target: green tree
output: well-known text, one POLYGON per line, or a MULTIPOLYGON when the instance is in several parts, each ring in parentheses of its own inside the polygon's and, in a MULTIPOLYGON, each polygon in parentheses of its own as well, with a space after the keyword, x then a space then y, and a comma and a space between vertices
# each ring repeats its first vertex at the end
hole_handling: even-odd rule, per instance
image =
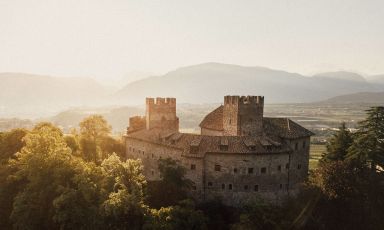
POLYGON ((108 139, 111 132, 111 128, 108 124, 106 120, 100 115, 93 115, 86 118, 79 124, 80 128, 80 149, 84 159, 88 161, 92 161, 98 163, 100 163, 108 154, 103 154, 103 150, 101 148, 102 143, 103 145, 103 140, 108 139))
POLYGON ((359 131, 355 134, 355 140, 353 144, 349 150, 348 157, 349 159, 357 161, 365 165, 369 164, 370 168, 374 171, 382 171, 384 167, 384 107, 373 107, 367 111, 367 118, 360 123, 359 131))
POLYGON ((80 135, 84 138, 91 140, 96 143, 99 143, 103 137, 107 137, 111 132, 111 127, 104 118, 100 115, 93 115, 86 118, 79 124, 80 128, 80 135))
POLYGON ((156 208, 165 207, 178 204, 178 202, 187 198, 188 191, 193 186, 193 182, 185 178, 186 169, 182 166, 176 161, 170 158, 164 159, 159 159, 158 163, 158 167, 160 172, 161 180, 159 181, 151 182, 148 188, 148 201, 151 206, 156 208))
POLYGON ((79 150, 80 150, 80 146, 76 137, 77 136, 71 135, 66 135, 64 138, 67 145, 71 150, 72 152, 72 154, 77 155, 79 150))
POLYGON ((104 223, 104 227, 110 229, 141 229, 141 228, 145 221, 144 217, 148 210, 144 203, 144 191, 146 187, 146 183, 143 173, 142 175, 143 167, 140 160, 128 160, 123 163, 116 154, 113 154, 103 161, 101 165, 104 177, 103 189, 107 192, 107 197, 101 206, 101 212, 105 219, 104 223))
POLYGON ((20 151, 21 149, 25 144, 23 140, 24 136, 28 133, 25 129, 15 129, 8 132, 1 133, 0 136, 0 162, 2 161, 6 161, 16 153, 20 151))
POLYGON ((334 134, 332 136, 329 140, 326 147, 327 152, 324 154, 322 160, 329 161, 331 161, 344 160, 348 152, 349 147, 352 145, 353 141, 352 135, 348 129, 346 127, 344 121, 339 128, 339 130, 334 134))
POLYGON ((145 224, 143 229, 160 230, 166 230, 183 229, 187 230, 208 229, 207 224, 207 219, 204 214, 201 210, 196 209, 194 202, 190 200, 184 200, 177 205, 168 207, 163 207, 158 210, 152 208, 151 213, 150 220, 145 224))
POLYGON ((109 155, 113 153, 116 153, 121 159, 125 159, 125 145, 123 141, 123 139, 116 139, 112 137, 108 136, 101 139, 100 148, 102 152, 103 158, 103 159, 107 157, 109 155))
POLYGON ((15 228, 20 229, 50 229, 58 227, 52 222, 52 216, 54 212, 52 205, 59 188, 68 184, 74 172, 71 166, 71 157, 70 150, 66 145, 61 132, 49 125, 37 126, 31 133, 26 135, 24 139, 26 143, 25 147, 16 155, 16 159, 11 161, 11 166, 17 170, 13 176, 13 180, 20 181, 25 181, 24 188, 18 192, 13 202, 13 208, 11 216, 15 228))

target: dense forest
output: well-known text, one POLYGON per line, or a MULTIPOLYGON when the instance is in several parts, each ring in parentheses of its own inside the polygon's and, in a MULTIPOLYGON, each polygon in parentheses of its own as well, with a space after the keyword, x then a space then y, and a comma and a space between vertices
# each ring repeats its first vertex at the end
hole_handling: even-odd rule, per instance
POLYGON ((242 207, 230 207, 223 204, 220 199, 199 203, 188 197, 188 191, 193 183, 185 178, 185 169, 172 159, 161 159, 159 165, 162 181, 147 182, 143 174, 143 167, 140 160, 124 159, 125 150, 123 140, 111 136, 111 127, 102 116, 95 115, 85 118, 79 125, 79 130, 73 129, 70 134, 65 134, 57 127, 50 123, 39 123, 32 130, 18 129, 0 133, 0 229, 182 229, 368 229, 383 229, 384 222, 384 107, 375 107, 368 110, 366 119, 360 123, 357 131, 352 133, 342 124, 337 132, 328 140, 327 149, 319 163, 319 167, 311 172, 300 193, 278 205, 267 203, 260 199, 252 204, 242 207))

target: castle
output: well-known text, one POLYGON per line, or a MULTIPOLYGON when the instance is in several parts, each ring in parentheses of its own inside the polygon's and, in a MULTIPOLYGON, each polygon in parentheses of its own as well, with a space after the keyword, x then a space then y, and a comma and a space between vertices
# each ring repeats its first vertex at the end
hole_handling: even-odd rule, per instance
POLYGON ((158 159, 171 158, 177 161, 187 169, 186 177, 194 182, 191 192, 192 196, 201 201, 205 201, 219 197, 227 204, 237 206, 251 201, 259 197, 272 202, 279 202, 290 194, 295 194, 308 176, 309 152, 311 132, 287 118, 277 118, 263 117, 264 103, 264 96, 224 96, 224 103, 206 116, 200 124, 201 135, 179 132, 179 120, 176 114, 176 98, 146 98, 146 113, 144 117, 137 116, 129 118, 129 126, 125 135, 126 153, 127 158, 140 158, 144 166, 144 174, 148 181, 161 180, 158 168, 158 159))

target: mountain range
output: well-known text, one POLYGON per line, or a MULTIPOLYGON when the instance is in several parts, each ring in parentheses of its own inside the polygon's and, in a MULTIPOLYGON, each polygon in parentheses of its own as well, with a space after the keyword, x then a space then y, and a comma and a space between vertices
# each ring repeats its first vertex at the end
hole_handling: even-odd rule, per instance
POLYGON ((364 96, 364 102, 369 102, 369 98, 380 98, 375 92, 384 92, 384 75, 368 76, 364 77, 356 73, 350 72, 330 72, 317 74, 313 76, 309 76, 261 67, 249 67, 217 63, 205 63, 202 64, 184 67, 169 72, 161 76, 154 76, 135 81, 121 86, 120 90, 114 91, 90 78, 64 78, 18 73, 0 73, 0 117, 39 117, 52 115, 71 107, 119 105, 139 105, 144 103, 146 97, 176 97, 179 103, 191 103, 195 104, 212 103, 221 103, 224 95, 265 95, 265 103, 305 103, 322 101, 347 94, 366 93, 354 95, 357 97, 364 96))

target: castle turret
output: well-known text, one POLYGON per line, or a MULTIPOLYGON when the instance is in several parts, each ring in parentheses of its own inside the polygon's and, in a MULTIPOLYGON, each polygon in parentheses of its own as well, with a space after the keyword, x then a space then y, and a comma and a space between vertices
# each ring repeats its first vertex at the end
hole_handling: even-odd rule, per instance
POLYGON ((175 132, 179 132, 179 119, 176 115, 176 98, 156 98, 156 100, 153 98, 146 98, 146 129, 159 128, 163 129, 164 131, 175 132))
POLYGON ((263 130, 263 120, 264 96, 224 96, 223 119, 223 135, 230 136, 257 136, 262 134, 263 130))

